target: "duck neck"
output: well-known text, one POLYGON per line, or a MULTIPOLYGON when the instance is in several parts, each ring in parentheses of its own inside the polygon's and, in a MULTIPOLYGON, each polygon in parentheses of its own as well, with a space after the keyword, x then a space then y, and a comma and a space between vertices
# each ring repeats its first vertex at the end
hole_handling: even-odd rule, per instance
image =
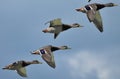
POLYGON ((55 51, 60 49, 61 48, 55 47, 51 47, 51 51, 55 51))
POLYGON ((23 61, 22 64, 23 67, 27 66, 31 64, 31 62, 27 62, 23 61))

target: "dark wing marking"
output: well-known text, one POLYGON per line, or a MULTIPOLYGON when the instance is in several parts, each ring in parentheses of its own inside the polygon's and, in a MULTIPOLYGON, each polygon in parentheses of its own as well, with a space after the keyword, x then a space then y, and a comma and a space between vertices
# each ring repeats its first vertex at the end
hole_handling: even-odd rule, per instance
POLYGON ((62 24, 62 31, 63 31, 67 30, 71 28, 70 25, 66 24, 62 24))
POLYGON ((56 39, 56 38, 60 33, 61 32, 57 33, 54 33, 54 39, 56 39))

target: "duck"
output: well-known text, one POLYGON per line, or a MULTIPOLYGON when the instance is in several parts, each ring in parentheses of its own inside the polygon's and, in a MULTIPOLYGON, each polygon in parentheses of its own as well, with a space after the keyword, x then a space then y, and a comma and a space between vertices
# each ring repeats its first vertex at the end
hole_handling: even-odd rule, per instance
POLYGON ((17 61, 4 67, 4 68, 1 69, 6 70, 13 70, 17 71, 18 74, 22 77, 27 77, 26 68, 25 67, 32 64, 42 64, 42 62, 40 62, 37 60, 30 61, 20 60, 21 61, 17 61))
POLYGON ((48 46, 44 46, 34 51, 31 51, 31 54, 38 55, 40 55, 45 62, 51 67, 55 69, 56 65, 55 63, 53 51, 54 52, 58 50, 63 50, 72 49, 67 46, 59 46, 59 47, 51 45, 46 45, 48 46))
POLYGON ((86 6, 76 9, 74 9, 78 12, 86 13, 87 17, 89 21, 89 22, 93 22, 94 24, 100 32, 103 32, 103 25, 101 16, 99 10, 100 10, 106 7, 110 7, 119 6, 117 4, 111 3, 102 4, 98 3, 91 3, 93 4, 84 5, 86 6))
POLYGON ((69 24, 64 24, 62 23, 60 18, 58 18, 53 20, 52 20, 45 23, 45 24, 50 23, 49 27, 43 30, 42 31, 42 32, 47 33, 54 33, 54 38, 55 40, 57 36, 62 32, 67 30, 71 28, 75 28, 82 27, 81 25, 77 23, 69 24))

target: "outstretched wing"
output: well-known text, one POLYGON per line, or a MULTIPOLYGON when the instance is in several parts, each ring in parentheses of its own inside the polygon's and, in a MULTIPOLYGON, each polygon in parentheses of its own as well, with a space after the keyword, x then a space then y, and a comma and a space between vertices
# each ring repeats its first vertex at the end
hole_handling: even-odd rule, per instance
POLYGON ((100 32, 104 32, 103 31, 102 19, 99 11, 98 11, 91 10, 87 12, 87 16, 90 22, 93 22, 97 28, 100 32))
POLYGON ((16 70, 19 75, 23 77, 27 77, 27 75, 25 67, 21 68, 20 68, 16 70))
POLYGON ((93 22, 100 32, 103 32, 103 28, 102 19, 99 11, 96 11, 95 16, 93 22))
POLYGON ((54 39, 56 39, 56 38, 60 33, 61 32, 57 33, 54 33, 54 39))
POLYGON ((87 17, 90 22, 92 22, 94 20, 96 11, 93 10, 89 10, 87 13, 87 17))
POLYGON ((57 19, 51 20, 50 23, 50 27, 59 26, 63 25, 62 24, 61 19, 59 18, 57 19))
POLYGON ((42 54, 42 57, 43 59, 50 67, 55 68, 55 64, 53 52, 50 52, 52 51, 48 49, 44 50, 47 52, 44 54, 42 54))
POLYGON ((46 63, 53 68, 55 68, 56 67, 54 57, 53 51, 51 54, 51 61, 46 63))

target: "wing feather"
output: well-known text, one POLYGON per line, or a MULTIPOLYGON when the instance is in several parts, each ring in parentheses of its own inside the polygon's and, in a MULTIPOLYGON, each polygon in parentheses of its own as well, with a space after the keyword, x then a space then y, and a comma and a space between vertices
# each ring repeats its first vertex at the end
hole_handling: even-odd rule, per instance
POLYGON ((62 24, 62 23, 60 18, 56 19, 55 19, 51 21, 50 22, 50 27, 59 26, 63 25, 62 24))
POLYGON ((20 68, 16 70, 19 75, 23 77, 27 77, 26 71, 25 67, 21 68, 20 68))
POLYGON ((99 11, 96 11, 95 17, 93 21, 93 22, 100 32, 103 32, 103 28, 102 19, 99 11))

